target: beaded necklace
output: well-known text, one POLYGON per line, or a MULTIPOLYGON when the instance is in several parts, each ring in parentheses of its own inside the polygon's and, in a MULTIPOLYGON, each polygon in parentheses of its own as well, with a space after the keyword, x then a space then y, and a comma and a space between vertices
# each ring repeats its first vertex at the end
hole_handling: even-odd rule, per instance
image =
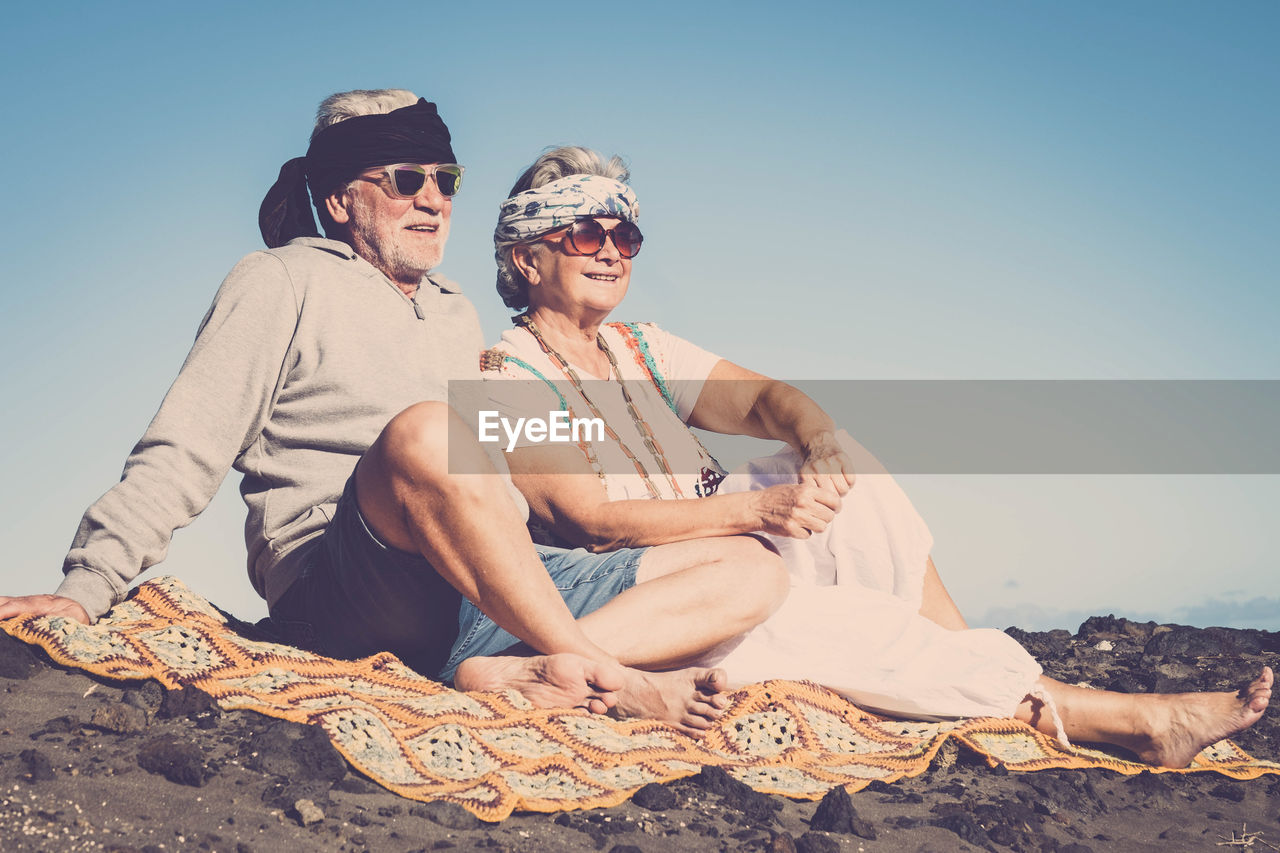
MULTIPOLYGON (((528 314, 520 314, 515 321, 531 333, 543 351, 557 368, 565 375, 596 418, 604 424, 606 433, 620 448, 633 464, 652 498, 660 499, 661 495, 650 474, 640 460, 608 423, 595 403, 587 394, 575 370, 557 351, 548 344, 528 314)), ((674 494, 679 498, 685 497, 651 427, 639 414, 614 355, 601 335, 597 332, 596 341, 597 347, 605 354, 618 381, 627 409, 651 456, 666 477, 674 494)))

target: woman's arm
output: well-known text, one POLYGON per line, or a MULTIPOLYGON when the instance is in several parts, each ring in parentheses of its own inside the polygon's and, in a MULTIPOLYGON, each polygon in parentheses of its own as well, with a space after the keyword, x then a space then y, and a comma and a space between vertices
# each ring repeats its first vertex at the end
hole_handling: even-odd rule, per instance
POLYGON ((688 422, 693 426, 725 434, 737 434, 783 441, 803 455, 800 483, 833 490, 840 495, 846 494, 856 480, 852 461, 836 441, 834 422, 816 402, 795 387, 754 372, 721 358, 712 370, 702 389, 688 422))
POLYGON ((732 535, 759 531, 796 538, 807 538, 811 533, 823 531, 838 509, 839 498, 829 490, 806 484, 780 485, 756 491, 684 500, 608 500, 606 488, 575 445, 519 447, 507 456, 514 482, 525 496, 532 513, 547 523, 559 536, 574 544, 597 552, 712 536, 732 535))

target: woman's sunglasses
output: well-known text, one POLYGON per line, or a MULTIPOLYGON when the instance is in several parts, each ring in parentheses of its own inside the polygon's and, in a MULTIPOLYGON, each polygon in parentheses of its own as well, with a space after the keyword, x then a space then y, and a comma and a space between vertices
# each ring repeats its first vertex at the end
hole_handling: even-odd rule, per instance
MULTIPOLYGON (((415 198, 422 190, 429 176, 433 176, 440 193, 446 197, 451 197, 457 193, 461 186, 464 167, 456 164, 433 164, 423 165, 406 163, 384 166, 381 171, 387 178, 387 188, 391 197, 403 199, 415 198)), ((366 180, 375 180, 367 176, 361 177, 366 180)))
MULTIPOLYGON (((611 238, 621 257, 627 259, 634 258, 642 246, 643 236, 637 225, 627 221, 622 221, 610 229, 605 229, 595 218, 578 219, 565 233, 565 240, 559 241, 567 254, 582 255, 593 255, 602 249, 607 238, 611 238)), ((548 242, 557 242, 541 237, 548 242)))

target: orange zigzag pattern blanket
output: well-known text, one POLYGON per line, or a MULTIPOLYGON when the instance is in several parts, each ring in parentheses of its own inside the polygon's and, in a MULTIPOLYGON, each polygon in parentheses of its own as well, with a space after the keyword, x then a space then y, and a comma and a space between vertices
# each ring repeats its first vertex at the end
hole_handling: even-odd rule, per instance
MULTIPOLYGON (((459 804, 486 821, 500 820, 516 809, 543 812, 614 805, 628 799, 641 785, 695 775, 703 765, 719 766, 758 791, 815 800, 837 784, 856 792, 876 779, 888 782, 922 773, 949 738, 1012 770, 1101 767, 1132 775, 1152 768, 1088 749, 1068 749, 1016 720, 986 718, 950 723, 901 722, 879 718, 814 684, 771 680, 739 691, 728 714, 702 740, 693 740, 656 721, 618 721, 580 711, 538 710, 513 691, 504 694, 460 693, 411 671, 389 653, 344 662, 240 636, 213 606, 172 577, 149 580, 93 627, 58 617, 19 617, 0 624, 9 635, 43 647, 56 662, 115 679, 155 679, 167 688, 192 687, 210 694, 223 709, 242 709, 296 722, 320 725, 356 769, 395 792, 416 800, 442 799, 459 804)), ((1215 771, 1240 780, 1280 772, 1280 763, 1253 759, 1228 740, 1204 750, 1188 770, 1157 769, 1153 772, 1215 771)))

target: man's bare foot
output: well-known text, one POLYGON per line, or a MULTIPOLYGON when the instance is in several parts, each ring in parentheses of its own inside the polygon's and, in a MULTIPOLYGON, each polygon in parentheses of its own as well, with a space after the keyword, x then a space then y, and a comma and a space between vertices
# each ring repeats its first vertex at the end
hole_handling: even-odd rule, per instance
POLYGON ((618 701, 613 713, 621 717, 657 719, 672 724, 685 734, 696 737, 712 726, 728 706, 727 675, 723 669, 694 667, 663 672, 648 672, 632 669, 627 670, 628 684, 617 692, 618 701))
POLYGON ((1207 746, 1245 730, 1259 720, 1268 706, 1271 697, 1274 675, 1270 667, 1264 667, 1262 673, 1247 687, 1237 693, 1206 693, 1174 694, 1150 697, 1151 735, 1141 739, 1131 747, 1143 761, 1156 766, 1184 768, 1207 746))
POLYGON ((619 665, 596 662, 575 654, 563 653, 550 655, 525 657, 510 656, 475 657, 464 660, 457 668, 453 683, 458 690, 495 692, 513 688, 538 708, 585 708, 594 713, 605 713, 618 703, 616 692, 629 685, 627 670, 619 665))

